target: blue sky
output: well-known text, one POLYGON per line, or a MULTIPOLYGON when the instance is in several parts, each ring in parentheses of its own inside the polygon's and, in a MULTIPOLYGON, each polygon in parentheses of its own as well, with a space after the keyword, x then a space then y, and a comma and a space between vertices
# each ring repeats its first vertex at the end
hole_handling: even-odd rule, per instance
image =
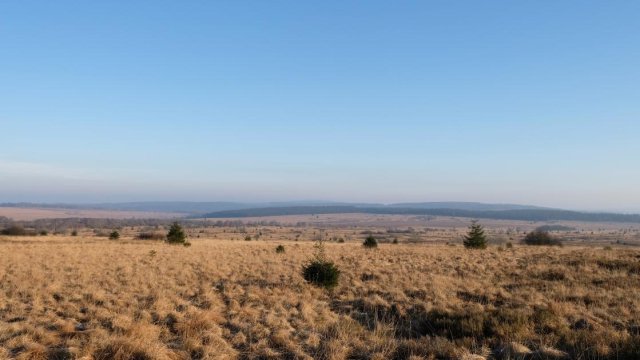
POLYGON ((449 200, 524 203, 578 209, 640 211, 640 3, 636 1, 414 1, 311 1, 4 1, 0 5, 0 202, 9 201, 249 200, 254 201, 311 199, 384 202, 449 200))

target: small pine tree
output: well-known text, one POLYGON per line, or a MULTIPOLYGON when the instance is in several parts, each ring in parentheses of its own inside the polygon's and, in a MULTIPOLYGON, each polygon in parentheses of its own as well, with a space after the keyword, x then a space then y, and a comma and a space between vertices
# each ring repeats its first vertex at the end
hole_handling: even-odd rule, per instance
POLYGON ((378 244, 376 239, 371 235, 369 235, 365 240, 363 243, 363 246, 367 248, 376 248, 378 244))
POLYGON ((181 244, 185 243, 186 239, 186 235, 184 231, 178 222, 174 222, 171 226, 167 234, 167 241, 168 243, 177 244, 181 244))
POLYGON ((314 257, 308 263, 303 266, 302 273, 304 280, 317 286, 326 288, 327 289, 331 289, 338 285, 340 273, 340 271, 335 264, 327 259, 325 251, 324 244, 322 239, 318 239, 314 245, 315 251, 314 257))
POLYGON ((468 232, 464 239, 463 243, 466 248, 481 249, 485 249, 487 246, 487 242, 483 227, 474 220, 471 224, 468 232))
POLYGON ((110 238, 108 239, 115 240, 119 239, 120 235, 118 231, 114 231, 110 233, 109 237, 110 238))
POLYGON ((315 239, 314 247, 314 251, 313 260, 315 261, 322 262, 326 262, 327 258, 325 248, 324 241, 321 237, 316 240, 315 239))

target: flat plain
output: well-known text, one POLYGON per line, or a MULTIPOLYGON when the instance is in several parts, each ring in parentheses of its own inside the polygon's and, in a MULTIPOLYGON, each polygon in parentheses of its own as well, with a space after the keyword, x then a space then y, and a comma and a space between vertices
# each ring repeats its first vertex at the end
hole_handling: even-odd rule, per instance
POLYGON ((629 230, 587 229, 574 236, 610 236, 605 245, 576 240, 563 247, 529 247, 518 244, 519 233, 510 227, 490 227, 487 232, 503 238, 485 250, 466 250, 458 240, 464 228, 414 229, 414 233, 382 226, 369 228, 363 226, 311 225, 307 223, 295 226, 273 225, 188 227, 190 248, 134 238, 144 228, 124 227, 119 241, 97 236, 91 229, 81 229, 78 236, 63 235, 0 237, 0 358, 33 359, 532 359, 640 359, 640 252, 636 246, 618 245, 610 239, 627 236, 631 242, 637 234, 629 230), (327 255, 341 270, 340 284, 331 291, 309 285, 301 276, 301 268, 314 254, 313 240, 324 239, 327 255), (382 239, 377 249, 365 249, 361 244, 366 232, 382 239), (284 245, 285 253, 275 253, 276 245, 284 245), (389 243, 395 237, 400 244, 389 243))
POLYGON ((20 221, 25 220, 48 219, 77 218, 126 219, 158 218, 163 219, 181 216, 182 214, 178 213, 139 211, 132 211, 89 209, 50 208, 24 207, 0 207, 0 217, 5 217, 20 221))

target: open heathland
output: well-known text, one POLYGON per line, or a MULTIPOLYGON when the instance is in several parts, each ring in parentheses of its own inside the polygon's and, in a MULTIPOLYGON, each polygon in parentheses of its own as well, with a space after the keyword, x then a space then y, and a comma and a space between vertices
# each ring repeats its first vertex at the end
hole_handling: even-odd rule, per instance
POLYGON ((341 271, 338 285, 329 290, 311 285, 303 279, 302 268, 314 255, 312 240, 231 240, 231 234, 218 232, 215 239, 191 229, 190 248, 154 240, 136 240, 133 231, 117 240, 93 236, 82 230, 78 236, 0 236, 0 358, 33 359, 455 359, 557 359, 640 359, 640 251, 633 247, 585 246, 541 247, 491 245, 485 250, 465 250, 462 245, 399 243, 381 243, 376 249, 362 247, 362 239, 325 244, 326 255, 341 271), (283 244, 287 252, 276 252, 276 246, 283 244))

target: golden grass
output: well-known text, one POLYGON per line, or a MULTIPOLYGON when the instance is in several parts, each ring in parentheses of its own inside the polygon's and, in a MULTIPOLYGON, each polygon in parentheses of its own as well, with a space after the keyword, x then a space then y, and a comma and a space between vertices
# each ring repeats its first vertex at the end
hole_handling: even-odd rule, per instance
POLYGON ((0 243, 0 358, 35 359, 426 359, 545 358, 640 358, 640 252, 629 249, 604 250, 598 247, 530 248, 519 246, 507 250, 493 246, 485 251, 470 251, 458 246, 434 245, 382 244, 375 250, 364 249, 359 242, 327 244, 327 254, 342 269, 341 283, 332 293, 309 285, 301 278, 301 265, 312 256, 311 241, 234 241, 191 237, 191 248, 146 241, 111 241, 97 237, 38 237, 4 238, 0 243), (275 246, 285 244, 286 253, 276 254, 275 246))

